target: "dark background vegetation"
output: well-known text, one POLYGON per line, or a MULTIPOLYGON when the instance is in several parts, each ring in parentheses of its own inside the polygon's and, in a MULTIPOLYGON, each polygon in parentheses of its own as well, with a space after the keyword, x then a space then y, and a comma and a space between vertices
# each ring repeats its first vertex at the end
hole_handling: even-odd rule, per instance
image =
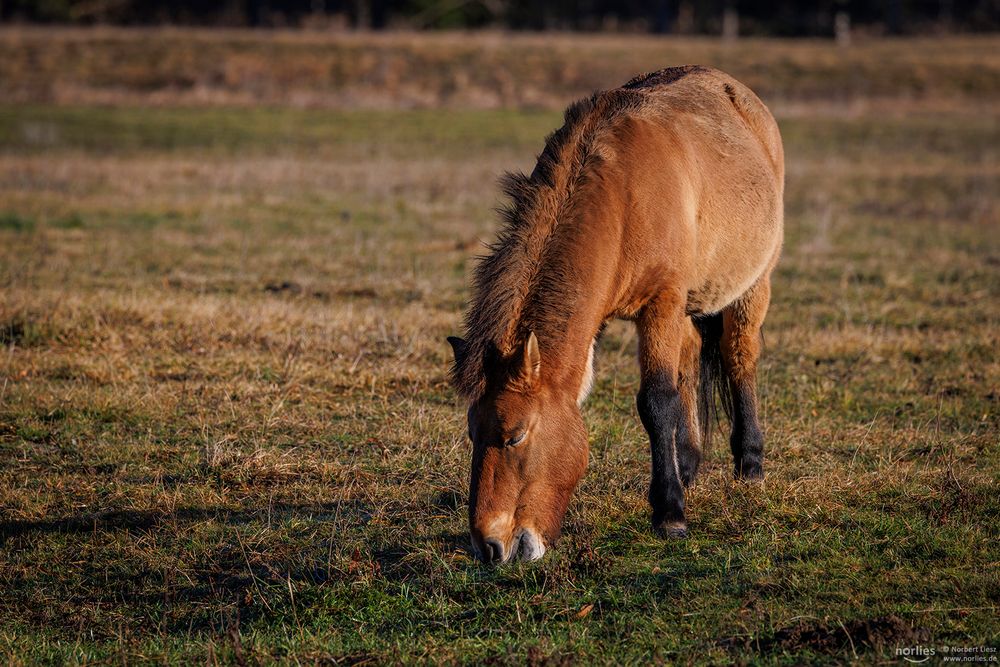
POLYGON ((725 12, 737 17, 740 35, 810 36, 833 35, 837 14, 844 14, 857 29, 880 34, 922 34, 952 31, 973 32, 996 30, 1000 25, 1000 2, 996 0, 823 0, 816 2, 756 0, 648 0, 558 0, 540 3, 529 0, 231 0, 216 2, 201 0, 0 0, 0 20, 7 22, 29 22, 130 25, 178 24, 241 27, 301 27, 355 29, 413 28, 422 29, 503 27, 508 29, 593 31, 602 30, 688 34, 710 34, 722 32, 725 12))

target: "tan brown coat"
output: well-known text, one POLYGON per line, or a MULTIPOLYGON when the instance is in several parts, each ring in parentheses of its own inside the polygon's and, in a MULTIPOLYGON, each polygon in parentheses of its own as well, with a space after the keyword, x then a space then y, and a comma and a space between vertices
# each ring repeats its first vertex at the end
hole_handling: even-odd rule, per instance
POLYGON ((723 395, 731 397, 734 427, 731 440, 737 475, 755 477, 761 475, 762 445, 753 386, 759 346, 759 332, 769 299, 769 275, 778 258, 782 241, 783 153, 777 126, 766 108, 749 89, 717 70, 690 65, 638 77, 620 88, 597 94, 568 108, 565 125, 550 137, 532 175, 508 175, 504 187, 511 200, 499 238, 477 268, 465 339, 450 339, 455 349, 454 383, 469 402, 470 433, 474 447, 470 505, 473 545, 488 561, 540 556, 555 540, 570 496, 586 466, 587 442, 579 407, 591 380, 594 339, 608 318, 632 319, 639 332, 642 381, 637 407, 651 440, 653 479, 650 490, 654 526, 669 534, 684 534, 683 488, 697 470, 699 418, 696 392, 701 384, 703 399, 714 351, 721 362, 723 395))

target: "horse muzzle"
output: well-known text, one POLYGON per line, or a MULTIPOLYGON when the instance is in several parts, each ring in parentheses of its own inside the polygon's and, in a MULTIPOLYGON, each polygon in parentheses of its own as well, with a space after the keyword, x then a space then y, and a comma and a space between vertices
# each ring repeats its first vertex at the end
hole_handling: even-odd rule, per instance
POLYGON ((546 553, 546 547, 542 538, 536 531, 530 528, 520 528, 515 531, 510 539, 505 542, 493 536, 485 536, 482 540, 478 540, 473 536, 473 548, 481 561, 492 564, 499 564, 517 560, 530 561, 540 559, 546 553))

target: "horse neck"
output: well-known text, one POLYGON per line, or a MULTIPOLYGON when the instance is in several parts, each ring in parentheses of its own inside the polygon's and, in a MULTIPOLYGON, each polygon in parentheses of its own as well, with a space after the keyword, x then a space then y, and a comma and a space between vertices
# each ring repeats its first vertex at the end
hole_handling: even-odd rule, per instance
POLYGON ((549 365, 548 371, 545 375, 550 386, 558 390, 560 394, 573 396, 580 403, 589 391, 593 378, 593 359, 595 338, 604 320, 589 313, 578 313, 566 320, 565 335, 558 339, 543 362, 549 365))
POLYGON ((595 338, 606 318, 605 309, 613 283, 619 244, 609 237, 609 227, 602 222, 606 214, 599 208, 586 207, 587 213, 560 225, 558 241, 560 250, 557 257, 542 265, 543 281, 563 283, 562 288, 544 290, 531 309, 542 324, 541 331, 535 330, 543 349, 543 375, 552 388, 578 395, 590 382, 592 375, 592 357, 595 338), (546 277, 545 272, 566 278, 561 281, 546 277))

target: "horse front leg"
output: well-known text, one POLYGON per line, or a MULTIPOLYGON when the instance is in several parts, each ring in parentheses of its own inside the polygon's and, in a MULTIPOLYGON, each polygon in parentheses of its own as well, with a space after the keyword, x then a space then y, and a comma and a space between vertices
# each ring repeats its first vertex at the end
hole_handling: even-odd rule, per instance
POLYGON ((687 332, 684 326, 686 319, 680 299, 667 297, 650 304, 644 308, 636 323, 639 335, 639 356, 641 375, 641 386, 637 398, 637 407, 642 422, 649 436, 652 465, 649 499, 652 509, 652 523, 654 530, 667 537, 686 537, 687 525, 684 510, 684 470, 692 477, 698 462, 691 462, 691 448, 679 445, 678 439, 691 431, 686 424, 687 415, 678 382, 682 348, 687 332))
POLYGON ((681 357, 678 378, 678 386, 683 408, 683 413, 676 433, 675 442, 678 449, 679 470, 682 483, 686 487, 692 483, 697 473, 701 459, 701 427, 698 414, 698 393, 700 378, 700 364, 701 336, 689 318, 685 318, 684 328, 688 331, 681 352, 681 357))

